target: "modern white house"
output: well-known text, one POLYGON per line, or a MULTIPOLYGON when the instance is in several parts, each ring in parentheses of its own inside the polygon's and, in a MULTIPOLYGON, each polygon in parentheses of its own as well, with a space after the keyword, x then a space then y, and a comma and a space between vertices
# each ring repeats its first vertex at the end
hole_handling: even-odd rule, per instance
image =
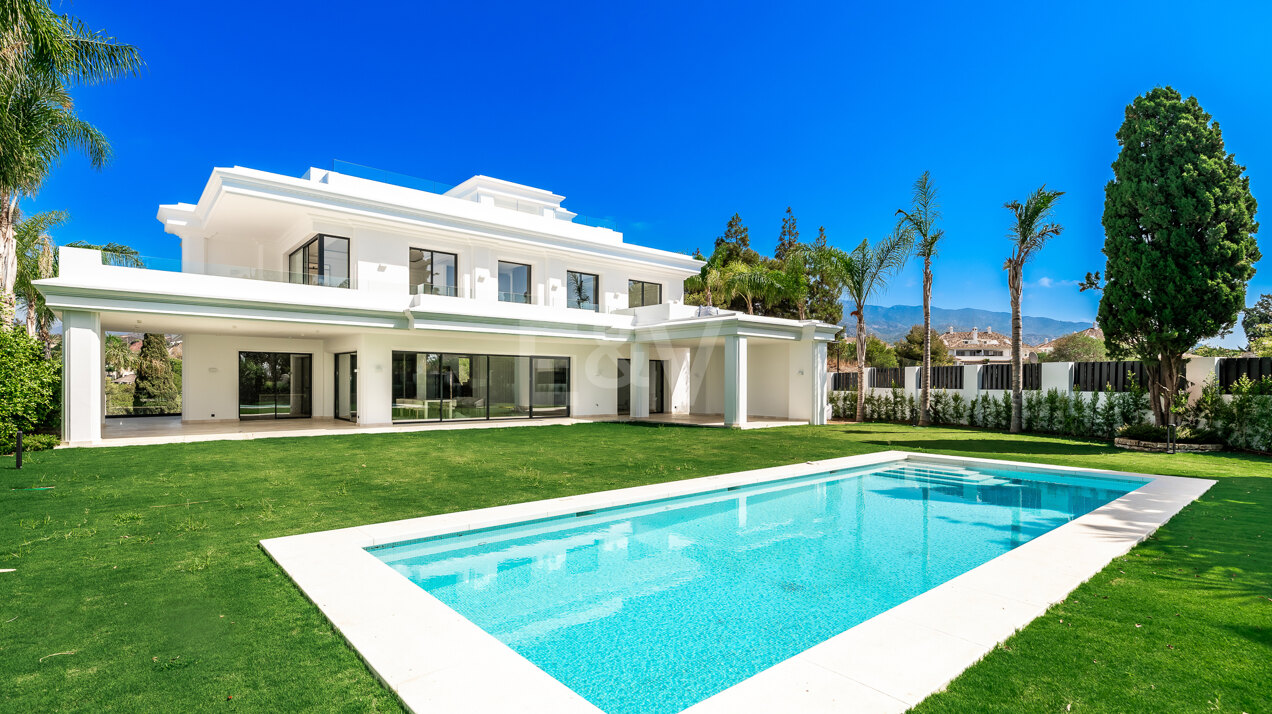
POLYGON ((449 190, 435 192, 314 168, 299 178, 234 166, 215 169, 196 202, 162 205, 157 217, 180 242, 181 260, 167 269, 110 266, 96 250, 61 248, 59 276, 37 284, 64 324, 64 440, 71 444, 99 444, 103 438, 103 331, 151 332, 183 335, 183 425, 254 420, 344 420, 363 426, 441 422, 603 417, 642 418, 714 415, 726 426, 744 426, 758 417, 822 424, 827 419, 826 350, 837 325, 762 317, 684 305, 683 284, 702 264, 686 255, 625 243, 621 232, 579 223, 553 192, 478 175, 449 190))

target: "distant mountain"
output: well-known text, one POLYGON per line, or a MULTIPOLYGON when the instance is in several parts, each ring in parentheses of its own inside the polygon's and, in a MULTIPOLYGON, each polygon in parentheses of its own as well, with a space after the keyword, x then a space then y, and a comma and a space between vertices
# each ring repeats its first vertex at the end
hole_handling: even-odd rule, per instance
MULTIPOLYGON (((995 332, 1009 335, 1011 330, 1011 313, 968 308, 952 309, 932 307, 932 328, 938 332, 946 332, 951 325, 958 331, 967 331, 975 327, 982 331, 989 327, 995 332)), ((913 325, 922 324, 922 307, 900 305, 888 307, 867 304, 866 311, 867 331, 888 342, 895 342, 905 335, 913 325)), ((1057 337, 1091 327, 1091 322, 1067 321, 1043 317, 1023 316, 1023 339, 1026 344, 1035 345, 1057 337)), ((842 324, 848 325, 850 334, 854 325, 853 318, 848 316, 853 307, 845 305, 845 319, 842 324)))

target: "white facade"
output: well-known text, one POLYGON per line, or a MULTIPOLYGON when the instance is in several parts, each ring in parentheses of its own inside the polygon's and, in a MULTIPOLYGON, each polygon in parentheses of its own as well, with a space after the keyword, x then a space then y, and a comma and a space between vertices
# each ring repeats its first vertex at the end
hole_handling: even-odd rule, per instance
POLYGON ((259 417, 260 384, 269 383, 273 416, 346 417, 365 425, 436 419, 491 419, 498 392, 502 418, 617 415, 626 394, 631 418, 647 417, 651 406, 673 414, 723 414, 729 425, 744 425, 750 415, 824 423, 826 416, 825 348, 837 326, 705 310, 683 304, 683 282, 702 265, 686 255, 626 244, 620 232, 579 224, 552 192, 477 175, 445 193, 434 193, 317 169, 297 178, 237 167, 214 170, 197 203, 160 206, 158 218, 181 243, 180 271, 105 266, 98 252, 63 247, 58 277, 38 283, 50 307, 61 312, 66 326, 65 441, 90 444, 101 439, 102 331, 158 332, 184 335, 183 421, 207 421, 259 417), (263 381, 239 360, 286 371, 286 379, 263 381))

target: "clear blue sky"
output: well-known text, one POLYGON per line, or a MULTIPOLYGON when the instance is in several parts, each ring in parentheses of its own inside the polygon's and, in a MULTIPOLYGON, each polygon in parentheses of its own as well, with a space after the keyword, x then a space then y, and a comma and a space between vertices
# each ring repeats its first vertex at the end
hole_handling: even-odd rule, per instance
MULTIPOLYGON (((1044 184, 1067 192, 1057 214, 1066 229, 1026 271, 1025 313, 1078 320, 1093 319, 1097 298, 1073 285, 1086 271, 1103 268, 1100 216, 1124 108, 1135 96, 1163 83, 1195 96, 1221 124, 1229 151, 1247 166, 1256 200, 1272 201, 1271 60, 1266 48, 1272 10, 1266 3, 1005 3, 1001 5, 836 3, 816 8, 795 3, 698 6, 692 3, 547 3, 500 6, 489 3, 295 3, 228 0, 216 3, 66 3, 67 10, 141 49, 149 66, 139 78, 77 91, 77 106, 115 143, 116 160, 100 174, 74 156, 63 163, 28 210, 67 209, 73 218, 57 240, 125 241, 147 255, 177 256, 178 244, 153 217, 159 203, 196 200, 213 166, 240 165, 295 175, 340 159, 448 183, 481 173, 553 190, 576 212, 615 219, 630 241, 672 250, 708 249, 733 211, 742 214, 757 249, 771 251, 785 207, 792 206, 806 239, 824 224, 832 243, 846 248, 888 232, 918 173, 929 168, 942 191, 947 237, 935 270, 934 302, 940 306, 1008 310, 1004 203, 1044 184)), ((919 272, 911 265, 876 302, 886 305, 920 303, 919 272)), ((1272 289, 1271 257, 1252 281, 1249 302, 1272 289)))

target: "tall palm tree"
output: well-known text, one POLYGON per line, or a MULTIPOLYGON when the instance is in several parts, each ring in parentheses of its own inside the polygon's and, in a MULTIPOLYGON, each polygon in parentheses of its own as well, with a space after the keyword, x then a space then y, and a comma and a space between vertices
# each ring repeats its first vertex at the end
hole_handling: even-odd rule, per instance
POLYGON ((834 261, 833 274, 853 302, 855 308, 852 312, 857 322, 856 344, 858 381, 856 419, 864 420, 865 403, 864 374, 866 355, 866 329, 864 309, 868 300, 885 287, 887 280, 904 266, 912 249, 913 232, 900 225, 893 229, 893 233, 872 246, 866 238, 850 253, 844 255, 841 251, 834 261))
POLYGON ((1003 265, 1008 274, 1012 313, 1012 410, 1010 429, 1011 433, 1019 433, 1022 429, 1023 397, 1022 331, 1021 300, 1023 285, 1023 266, 1042 248, 1046 241, 1062 232, 1062 226, 1052 220, 1055 203, 1065 193, 1060 191, 1050 191, 1043 185, 1031 194, 1023 204, 1017 201, 1005 202, 1004 207, 1012 213, 1012 222, 1007 235, 1012 243, 1012 252, 1003 265))
POLYGON ((901 223, 913 232, 915 240, 915 254, 923 259, 923 342, 922 363, 919 373, 921 390, 919 408, 919 425, 924 426, 930 425, 931 343, 931 297, 933 278, 931 267, 932 260, 936 257, 938 244, 944 234, 943 230, 935 227, 941 216, 936 187, 932 184, 929 170, 924 172, 913 184, 912 206, 910 210, 898 209, 896 214, 900 216, 901 223))
POLYGON ((142 63, 137 49, 85 26, 81 21, 52 11, 47 0, 7 0, 0 4, 0 101, 4 101, 5 111, 0 113, 0 329, 10 329, 16 307, 17 268, 16 225, 20 198, 35 194, 53 165, 72 150, 84 153, 95 168, 102 168, 110 157, 110 146, 100 131, 77 116, 69 91, 72 86, 98 83, 136 72, 142 63))

